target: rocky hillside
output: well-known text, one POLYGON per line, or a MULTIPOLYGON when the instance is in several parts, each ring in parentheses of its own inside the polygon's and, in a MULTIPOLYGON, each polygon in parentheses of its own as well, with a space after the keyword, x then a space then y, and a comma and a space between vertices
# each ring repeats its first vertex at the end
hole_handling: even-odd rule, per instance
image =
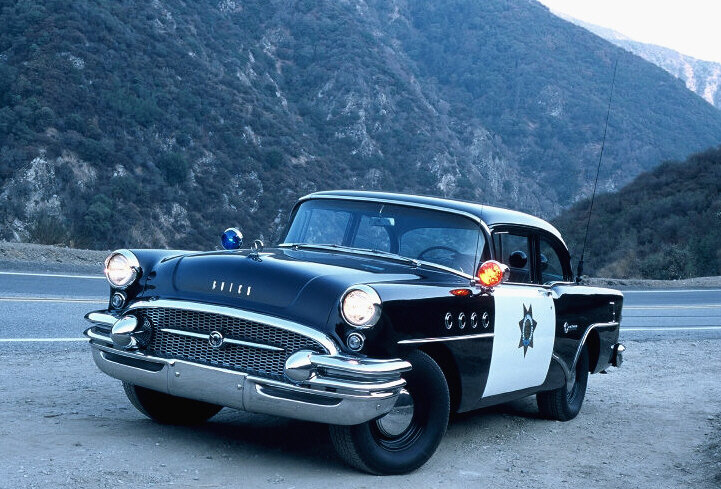
POLYGON ((615 188, 666 158, 678 158, 721 141, 721 115, 666 72, 555 16, 534 0, 449 1, 361 0, 304 0, 92 1, 6 1, 0 8, 0 209, 0 239, 101 248, 132 246, 210 247, 226 225, 239 225, 248 237, 272 241, 282 229, 294 198, 315 190, 340 187, 415 192, 485 201, 551 216, 589 193, 601 137, 613 63, 619 58, 619 72, 601 183, 604 190, 615 188))
MULTIPOLYGON (((596 276, 621 278, 684 279, 689 277, 721 275, 721 147, 688 157, 687 161, 666 163, 647 173, 642 174, 617 192, 599 195, 594 205, 585 264, 585 272, 596 276)), ((563 233, 577 259, 581 251, 589 205, 587 200, 577 204, 556 218, 555 223, 563 233)))
POLYGON ((688 89, 694 92, 716 107, 721 109, 721 63, 696 59, 665 47, 635 41, 613 30, 580 21, 576 19, 566 18, 570 21, 585 28, 603 38, 660 67, 685 83, 688 89))

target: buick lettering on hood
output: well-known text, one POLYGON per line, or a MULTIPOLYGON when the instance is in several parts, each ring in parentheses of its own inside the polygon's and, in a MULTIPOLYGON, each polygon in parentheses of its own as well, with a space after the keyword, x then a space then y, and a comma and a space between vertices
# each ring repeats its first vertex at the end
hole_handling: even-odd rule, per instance
POLYGON ((120 380, 131 403, 143 414, 161 423, 193 424, 207 420, 226 407, 328 424, 337 454, 350 465, 373 474, 403 474, 419 468, 433 455, 445 432, 450 415, 535 394, 542 416, 568 422, 581 411, 589 375, 622 364, 624 347, 618 342, 623 296, 619 291, 585 286, 574 280, 568 249, 558 231, 547 222, 527 214, 469 202, 377 192, 335 191, 310 194, 296 203, 281 244, 267 250, 258 239, 244 250, 242 232, 232 227, 222 234, 223 251, 199 252, 160 250, 117 250, 108 257, 104 271, 110 284, 108 308, 85 315, 91 325, 86 331, 95 363, 105 373, 120 380))

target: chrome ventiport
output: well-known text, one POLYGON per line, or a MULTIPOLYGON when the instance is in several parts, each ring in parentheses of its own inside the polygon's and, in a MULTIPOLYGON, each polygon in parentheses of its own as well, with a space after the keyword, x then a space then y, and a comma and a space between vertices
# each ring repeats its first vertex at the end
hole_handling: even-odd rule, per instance
POLYGON ((486 329, 490 326, 490 317, 488 313, 489 312, 484 312, 481 320, 483 328, 486 329))
POLYGON ((444 319, 445 323, 445 328, 447 329, 451 329, 453 325, 453 317, 451 313, 449 312, 447 312, 444 319))

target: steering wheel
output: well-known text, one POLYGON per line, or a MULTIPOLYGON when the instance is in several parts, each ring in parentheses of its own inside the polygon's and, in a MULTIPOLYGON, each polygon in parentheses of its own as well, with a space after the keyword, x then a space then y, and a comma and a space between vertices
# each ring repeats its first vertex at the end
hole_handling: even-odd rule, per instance
POLYGON ((454 254, 455 255, 460 255, 460 252, 454 249, 447 246, 438 245, 436 246, 432 246, 424 250, 417 255, 417 259, 423 260, 423 255, 432 251, 439 250, 443 250, 448 251, 454 254))

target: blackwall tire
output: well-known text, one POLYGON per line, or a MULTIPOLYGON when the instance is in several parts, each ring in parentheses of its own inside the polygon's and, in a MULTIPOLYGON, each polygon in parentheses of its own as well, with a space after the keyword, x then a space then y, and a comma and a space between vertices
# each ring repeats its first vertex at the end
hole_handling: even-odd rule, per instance
POLYGON ((174 396, 145 388, 130 383, 122 382, 127 397, 136 409, 148 417, 160 423, 167 424, 185 425, 200 424, 211 418, 221 410, 222 406, 212 404, 174 396))
POLYGON ((568 421, 575 418, 581 410, 586 391, 589 373, 589 354, 586 346, 584 344, 575 368, 575 381, 570 389, 565 385, 557 389, 550 391, 540 392, 536 394, 537 405, 542 416, 550 419, 562 421, 568 421))
POLYGON ((383 432, 382 421, 374 420, 359 425, 349 426, 330 426, 331 439, 340 457, 348 464, 360 470, 377 475, 388 475, 409 473, 423 465, 435 452, 447 428, 450 409, 450 399, 448 386, 442 370, 432 358, 423 352, 415 351, 407 359, 412 365, 412 370, 403 375, 407 383, 405 389, 412 399, 413 405, 412 418, 409 425, 402 433, 390 436, 383 432))

